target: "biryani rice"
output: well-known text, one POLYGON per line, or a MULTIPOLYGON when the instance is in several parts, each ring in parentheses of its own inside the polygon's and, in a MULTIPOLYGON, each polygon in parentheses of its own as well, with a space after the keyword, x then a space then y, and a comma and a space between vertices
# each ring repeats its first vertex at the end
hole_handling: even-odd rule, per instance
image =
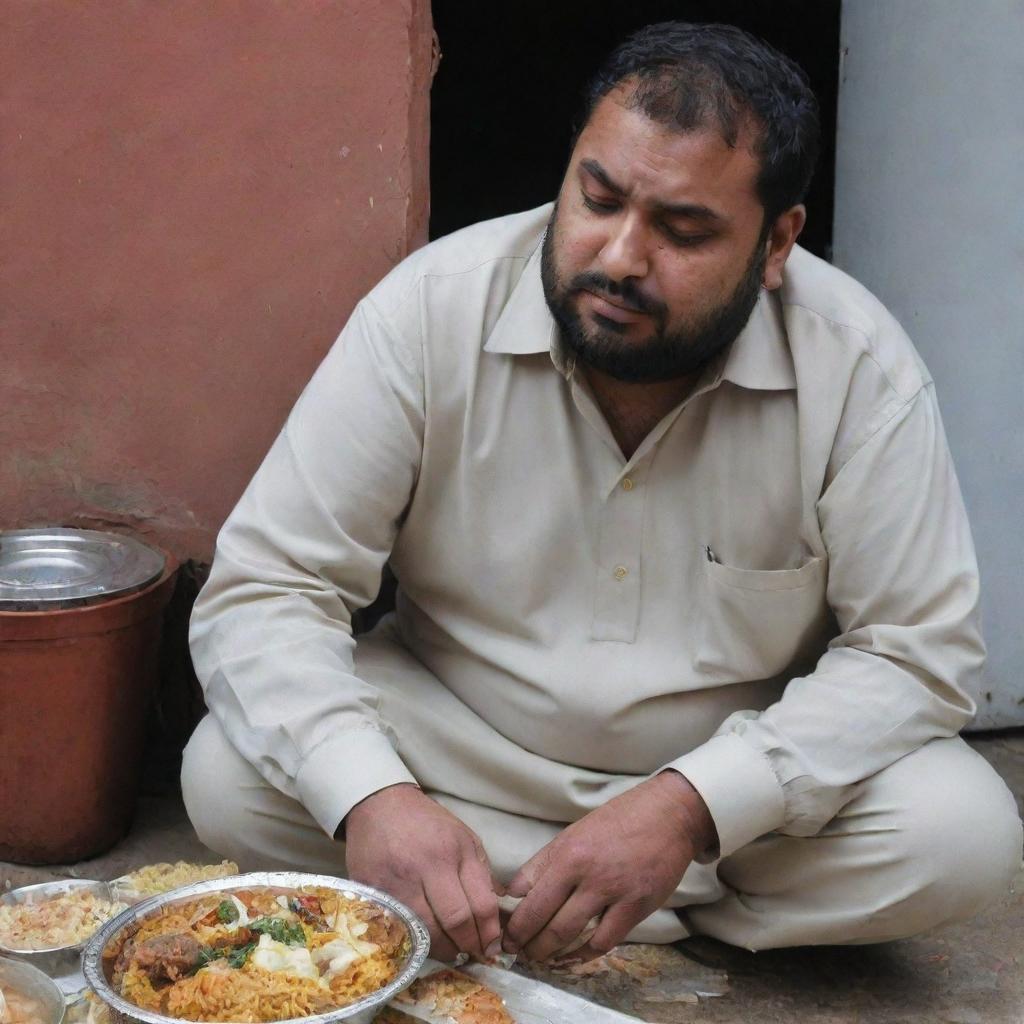
POLYGON ((400 920, 378 905, 324 888, 256 888, 212 893, 165 907, 122 934, 104 950, 104 968, 115 990, 136 1006, 183 1020, 219 1022, 269 1022, 317 1014, 347 1005, 385 986, 395 977, 410 948, 409 935, 400 920))
POLYGON ((175 986, 169 997, 167 1008, 169 1014, 178 1018, 203 1021, 274 1021, 313 1015, 331 1008, 331 1001, 316 982, 305 978, 283 977, 272 971, 266 971, 250 963, 238 971, 206 971, 175 986))

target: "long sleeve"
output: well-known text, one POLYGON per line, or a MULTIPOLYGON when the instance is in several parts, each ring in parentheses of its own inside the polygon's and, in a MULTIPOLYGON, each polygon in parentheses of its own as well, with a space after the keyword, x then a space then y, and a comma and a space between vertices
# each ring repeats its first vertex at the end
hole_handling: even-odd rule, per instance
POLYGON ((302 802, 329 835, 355 803, 387 785, 415 781, 400 759, 377 712, 378 692, 354 674, 352 612, 373 600, 400 521, 415 486, 421 453, 424 416, 420 341, 398 337, 368 300, 364 300, 298 401, 271 450, 219 534, 211 575, 195 606, 191 627, 192 656, 209 705, 231 742, 273 786, 302 802))
POLYGON ((969 721, 975 708, 964 687, 980 669, 985 655, 978 620, 978 578, 973 542, 930 383, 886 421, 844 464, 818 500, 818 520, 828 555, 827 599, 840 629, 810 675, 789 681, 781 699, 761 713, 740 712, 729 717, 708 742, 668 765, 684 774, 704 797, 718 828, 722 856, 730 853, 770 830, 798 836, 816 834, 845 804, 852 786, 936 737, 953 735, 969 721))

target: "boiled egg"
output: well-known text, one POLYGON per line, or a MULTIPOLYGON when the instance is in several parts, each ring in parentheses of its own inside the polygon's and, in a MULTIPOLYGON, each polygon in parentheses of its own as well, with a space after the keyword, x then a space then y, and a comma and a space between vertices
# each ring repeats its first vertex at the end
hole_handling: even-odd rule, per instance
POLYGON ((251 955, 251 961, 262 969, 289 974, 314 980, 319 980, 320 974, 311 957, 309 950, 302 946, 289 946, 275 940, 266 934, 261 934, 258 945, 251 955))

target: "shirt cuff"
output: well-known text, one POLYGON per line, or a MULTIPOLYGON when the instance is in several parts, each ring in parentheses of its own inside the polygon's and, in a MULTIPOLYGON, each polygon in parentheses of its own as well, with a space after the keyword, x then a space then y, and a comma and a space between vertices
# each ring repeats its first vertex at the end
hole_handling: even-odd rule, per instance
POLYGON ((736 735, 727 734, 714 737, 691 752, 663 766, 661 770, 672 769, 683 775, 698 792, 707 806, 718 832, 719 842, 718 856, 725 857, 762 835, 778 828, 785 820, 785 807, 782 789, 766 757, 751 747, 736 735))
POLYGON ((384 733, 372 728, 359 728, 340 734, 317 746, 301 765, 295 779, 295 784, 300 800, 315 820, 328 835, 333 837, 338 827, 351 808, 371 794, 394 784, 405 783, 417 784, 416 780, 408 770, 384 733))

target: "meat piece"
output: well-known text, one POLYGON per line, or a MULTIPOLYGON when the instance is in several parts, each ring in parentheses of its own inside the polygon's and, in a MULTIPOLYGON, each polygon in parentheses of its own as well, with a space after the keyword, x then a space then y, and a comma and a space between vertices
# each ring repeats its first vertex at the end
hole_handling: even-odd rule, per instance
POLYGON ((165 981, 174 982, 195 968, 199 961, 200 945, 194 937, 186 933, 179 933, 165 936, 156 936, 146 940, 136 946, 133 959, 140 969, 144 971, 154 983, 165 981))

